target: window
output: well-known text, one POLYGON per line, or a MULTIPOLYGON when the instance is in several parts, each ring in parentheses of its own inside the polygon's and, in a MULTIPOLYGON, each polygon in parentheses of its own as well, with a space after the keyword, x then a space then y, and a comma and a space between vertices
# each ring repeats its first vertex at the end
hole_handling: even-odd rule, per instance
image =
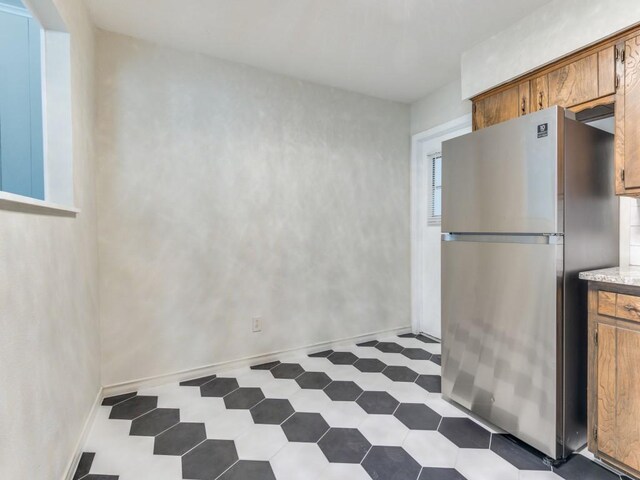
POLYGON ((429 154, 430 178, 430 199, 428 225, 440 225, 442 212, 442 154, 439 152, 429 154))
POLYGON ((0 0, 0 190, 11 193, 44 200, 44 160, 41 58, 41 28, 20 0, 0 0))

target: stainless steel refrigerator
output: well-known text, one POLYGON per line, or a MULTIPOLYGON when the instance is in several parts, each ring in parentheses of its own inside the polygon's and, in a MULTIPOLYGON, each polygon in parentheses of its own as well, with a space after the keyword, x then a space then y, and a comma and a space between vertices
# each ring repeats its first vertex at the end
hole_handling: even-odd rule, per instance
POLYGON ((613 135, 570 119, 562 108, 553 107, 444 142, 443 159, 442 251, 442 395, 555 459, 564 457, 586 444, 587 299, 586 286, 577 279, 580 271, 618 265, 618 199, 614 196, 613 135))

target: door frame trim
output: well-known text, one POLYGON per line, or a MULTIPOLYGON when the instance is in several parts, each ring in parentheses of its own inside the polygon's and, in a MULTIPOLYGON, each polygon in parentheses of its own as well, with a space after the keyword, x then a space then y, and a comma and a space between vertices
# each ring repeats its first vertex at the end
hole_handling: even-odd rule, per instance
MULTIPOLYGON (((410 164, 411 176, 410 194, 411 210, 411 321, 413 333, 419 333, 421 322, 425 314, 424 303, 420 294, 424 289, 426 281, 425 272, 419 267, 424 264, 424 241, 426 233, 426 228, 438 228, 438 226, 427 226, 428 210, 428 205, 420 201, 420 192, 419 185, 421 174, 420 161, 424 159, 427 151, 442 141, 472 132, 472 114, 470 113, 411 136, 411 160, 410 164), (419 219, 424 219, 423 223, 419 219)), ((429 198, 429 191, 425 197, 429 198)))

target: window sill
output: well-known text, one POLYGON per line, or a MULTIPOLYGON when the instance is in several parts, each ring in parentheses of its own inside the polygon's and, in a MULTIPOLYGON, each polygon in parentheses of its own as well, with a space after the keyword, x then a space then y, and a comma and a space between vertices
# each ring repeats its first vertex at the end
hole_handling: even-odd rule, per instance
POLYGON ((66 216, 75 216, 80 213, 80 209, 74 207, 61 205, 46 201, 6 192, 0 191, 0 210, 6 210, 47 215, 66 216))

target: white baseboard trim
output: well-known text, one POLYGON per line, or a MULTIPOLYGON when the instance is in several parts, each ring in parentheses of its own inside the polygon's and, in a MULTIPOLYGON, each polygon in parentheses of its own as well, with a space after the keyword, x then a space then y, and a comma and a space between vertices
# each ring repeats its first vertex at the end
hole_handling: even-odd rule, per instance
POLYGON ((66 470, 63 480, 72 480, 76 471, 88 436, 94 421, 96 414, 104 396, 102 387, 98 392, 92 407, 85 421, 79 438, 76 444, 73 455, 68 464, 66 470))
POLYGON ((210 375, 222 373, 228 371, 277 360, 296 355, 313 353, 325 350, 373 340, 386 335, 408 333, 412 331, 411 326, 404 326, 356 336, 318 343, 297 348, 289 349, 228 361, 208 365, 191 369, 118 383, 102 387, 102 398, 127 393, 141 389, 153 387, 173 382, 177 382, 210 375))

